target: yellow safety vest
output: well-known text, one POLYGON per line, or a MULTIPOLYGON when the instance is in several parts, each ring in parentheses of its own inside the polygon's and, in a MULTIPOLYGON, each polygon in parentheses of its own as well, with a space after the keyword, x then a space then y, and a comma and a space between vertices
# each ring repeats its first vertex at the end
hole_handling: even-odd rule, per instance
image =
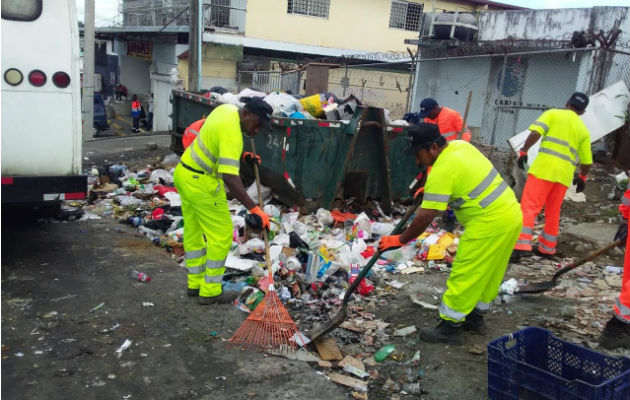
POLYGON ((542 114, 537 120, 530 125, 529 129, 542 135, 540 149, 528 172, 540 179, 560 183, 567 187, 571 186, 574 177, 575 169, 578 164, 588 165, 592 164, 592 158, 590 136, 588 130, 581 119, 574 111, 566 109, 550 109, 542 114))
POLYGON ((213 110, 205 121, 197 137, 185 151, 180 160, 190 167, 202 171, 209 176, 218 180, 222 180, 222 174, 239 175, 239 163, 243 147, 243 141, 238 110, 236 106, 224 103, 213 110))
POLYGON ((475 238, 498 235, 514 228, 512 223, 505 223, 505 218, 512 218, 513 214, 511 209, 518 209, 519 205, 513 192, 487 158, 471 144, 461 140, 456 140, 449 143, 439 155, 427 177, 422 208, 443 211, 449 206, 453 209, 458 219, 465 228, 468 237, 475 238))

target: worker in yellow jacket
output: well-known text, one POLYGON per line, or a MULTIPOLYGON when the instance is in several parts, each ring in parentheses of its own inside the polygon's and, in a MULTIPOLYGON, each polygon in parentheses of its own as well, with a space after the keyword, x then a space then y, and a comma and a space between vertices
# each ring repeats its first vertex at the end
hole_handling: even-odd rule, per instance
POLYGON ((540 256, 550 258, 555 254, 558 237, 561 206, 567 190, 573 182, 576 187, 576 193, 584 190, 588 173, 592 163, 591 143, 589 131, 580 117, 584 112, 589 102, 588 95, 575 91, 567 102, 564 109, 551 109, 545 112, 529 127, 530 133, 519 153, 518 166, 525 170, 529 149, 542 137, 539 152, 528 171, 528 176, 521 199, 521 207, 523 215, 523 227, 513 254, 513 260, 531 254, 535 220, 540 211, 545 207, 545 223, 543 232, 538 239, 538 246, 535 252, 540 256), (574 177, 577 165, 580 165, 580 173, 574 177))
MULTIPOLYGON (((232 243, 233 233, 233 225, 227 202, 225 188, 254 215, 258 216, 259 221, 265 229, 269 227, 269 218, 248 195, 239 176, 239 171, 243 142, 242 132, 251 137, 262 128, 271 130, 270 119, 272 108, 260 98, 253 98, 240 109, 233 105, 225 104, 214 109, 205 121, 197 137, 184 153, 174 173, 174 181, 182 201, 182 211, 184 222, 184 240, 185 260, 188 273, 188 296, 199 296, 199 303, 204 305, 232 301, 236 293, 222 293, 222 283, 226 259, 232 243)), ((244 161, 260 163, 260 158, 246 152, 243 156, 244 161)))
POLYGON ((522 217, 519 205, 513 192, 487 158, 472 145, 462 140, 446 141, 436 125, 423 123, 410 127, 408 136, 410 152, 415 155, 418 166, 432 166, 425 185, 424 198, 419 211, 410 225, 402 234, 382 237, 378 246, 381 252, 399 247, 413 240, 427 228, 440 211, 445 211, 449 205, 465 229, 460 239, 459 245, 439 310, 441 321, 435 328, 423 328, 419 335, 423 341, 463 344, 462 328, 484 336, 487 330, 483 317, 490 309, 493 301, 497 295, 506 270, 511 252, 521 229, 522 217))

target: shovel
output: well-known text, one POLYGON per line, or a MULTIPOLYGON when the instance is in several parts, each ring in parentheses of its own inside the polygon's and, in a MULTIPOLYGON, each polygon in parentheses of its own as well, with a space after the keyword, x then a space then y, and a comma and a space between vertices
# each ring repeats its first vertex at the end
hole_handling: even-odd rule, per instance
POLYGON ((624 239, 620 239, 605 246, 589 254, 585 257, 562 268, 555 273, 551 280, 542 282, 537 282, 531 283, 517 290, 514 294, 530 294, 541 293, 551 289, 557 285, 557 281, 560 276, 605 253, 618 246, 624 242, 624 239))
MULTIPOLYGON (((341 308, 339 311, 327 324, 315 326, 310 332, 310 340, 312 341, 333 330, 343 323, 347 316, 347 305, 350 297, 354 291, 368 273, 379 258, 381 254, 377 249, 377 251, 365 266, 364 266, 355 280, 350 286, 346 292, 342 302, 341 308)), ((408 208, 405 214, 395 227, 391 233, 392 236, 400 233, 411 216, 417 209, 421 203, 423 196, 420 195, 416 197, 414 204, 408 208)))

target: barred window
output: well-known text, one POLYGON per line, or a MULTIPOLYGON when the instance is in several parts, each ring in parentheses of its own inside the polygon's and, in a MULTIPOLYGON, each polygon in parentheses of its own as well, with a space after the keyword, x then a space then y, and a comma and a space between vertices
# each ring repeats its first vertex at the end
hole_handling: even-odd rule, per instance
POLYGON ((328 18, 329 14, 330 0, 288 0, 287 13, 291 14, 295 14, 306 15, 315 17, 328 18))
POLYGON ((401 29, 418 32, 420 29, 421 20, 423 11, 423 5, 416 3, 400 0, 392 0, 389 27, 392 28, 401 29))

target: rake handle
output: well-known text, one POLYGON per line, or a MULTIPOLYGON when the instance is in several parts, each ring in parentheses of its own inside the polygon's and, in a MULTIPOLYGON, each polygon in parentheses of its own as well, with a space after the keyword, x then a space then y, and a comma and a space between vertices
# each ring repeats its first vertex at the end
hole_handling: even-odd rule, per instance
POLYGON ((591 260, 601 255, 606 253, 612 249, 622 244, 624 239, 620 239, 616 241, 611 243, 610 243, 604 247, 590 253, 586 256, 581 259, 566 266, 557 271, 554 275, 552 279, 555 282, 558 277, 569 271, 574 269, 591 260))
MULTIPOLYGON (((263 227, 262 234, 265 245, 265 260, 268 272, 268 278, 270 285, 268 290, 274 290, 273 281, 273 274, 271 262, 269 245, 268 234, 267 230, 263 227)), ((261 189, 260 175, 259 172, 258 163, 254 160, 253 165, 254 173, 257 187, 258 203, 261 209, 264 207, 261 189)), ((256 155, 255 142, 253 136, 250 140, 251 145, 253 154, 256 155)))

